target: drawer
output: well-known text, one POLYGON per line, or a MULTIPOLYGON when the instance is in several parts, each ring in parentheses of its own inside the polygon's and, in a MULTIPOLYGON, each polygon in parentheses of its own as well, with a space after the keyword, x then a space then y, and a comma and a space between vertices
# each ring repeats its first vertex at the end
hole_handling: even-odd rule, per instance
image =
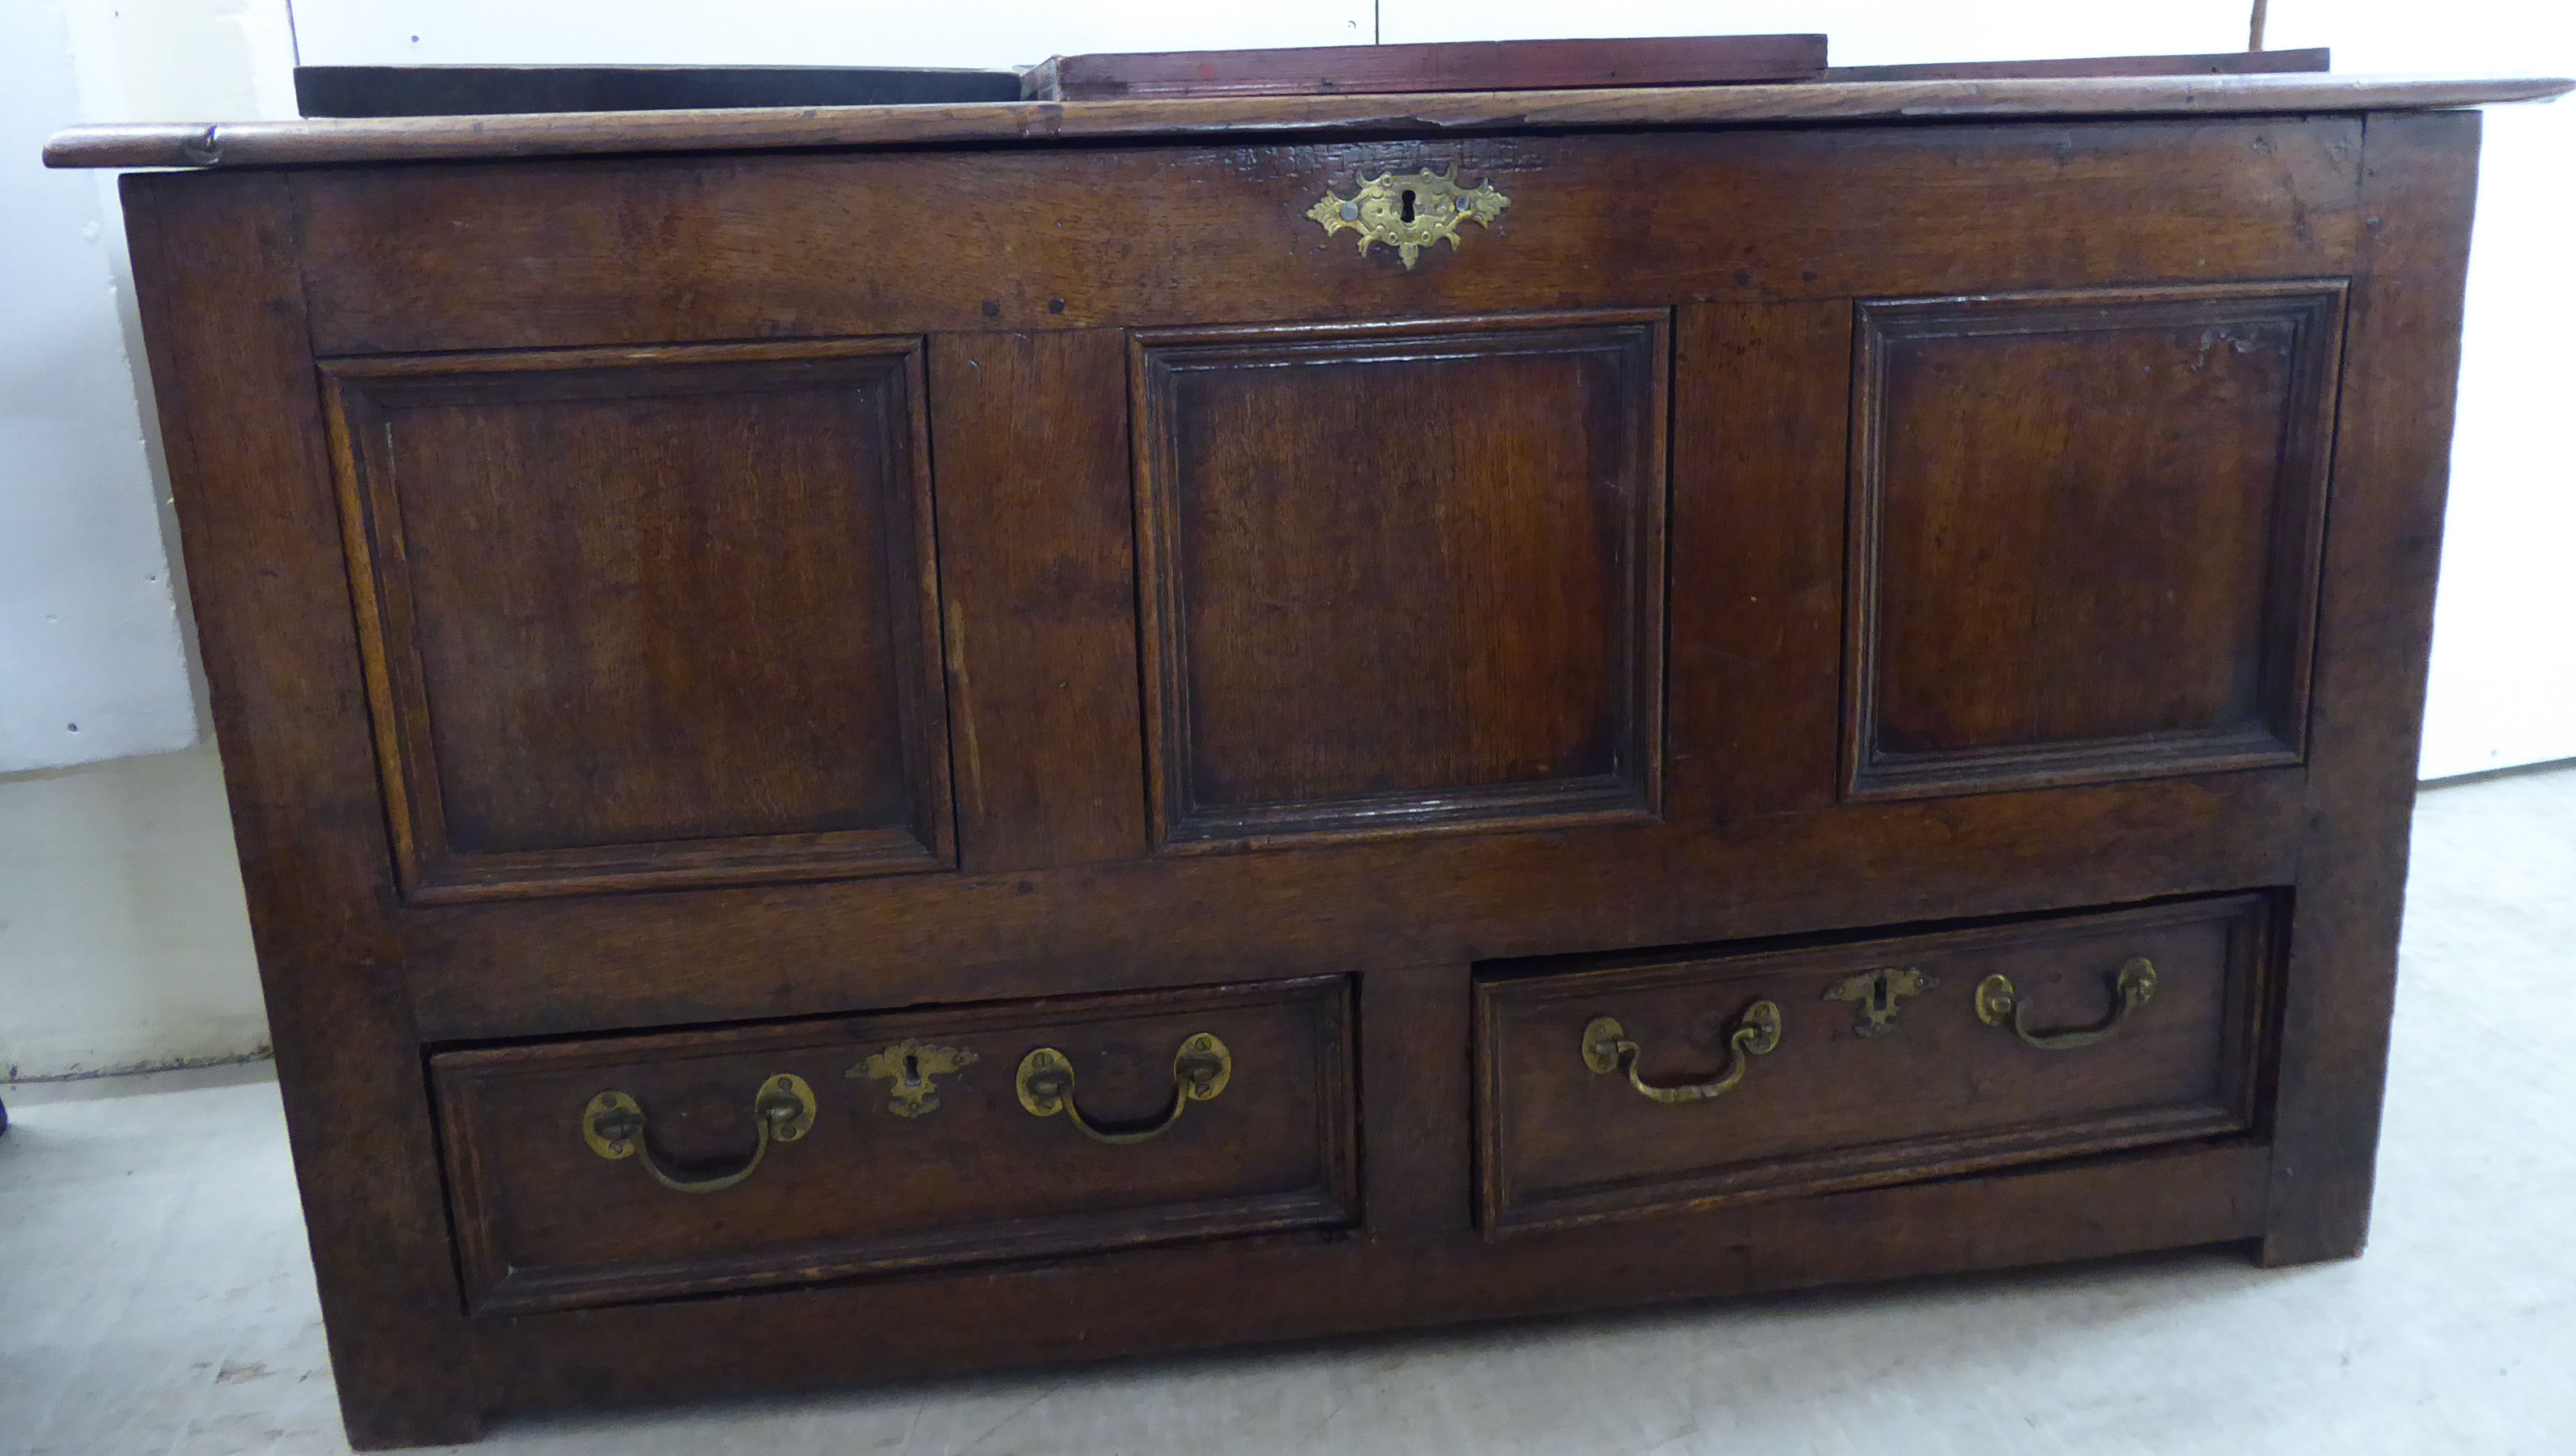
POLYGON ((1476 986, 1481 1218, 1489 1234, 1618 1213, 1921 1179, 2018 1162, 2250 1130, 2273 910, 2268 896, 2241 895, 1933 933, 1723 955, 1687 954, 1481 973, 1476 986))
POLYGON ((1323 977, 1271 983, 916 1011, 757 1027, 443 1052, 431 1059, 468 1303, 476 1313, 516 1311, 833 1278, 870 1271, 1101 1249, 1149 1242, 1350 1224, 1356 1204, 1348 981, 1323 977))

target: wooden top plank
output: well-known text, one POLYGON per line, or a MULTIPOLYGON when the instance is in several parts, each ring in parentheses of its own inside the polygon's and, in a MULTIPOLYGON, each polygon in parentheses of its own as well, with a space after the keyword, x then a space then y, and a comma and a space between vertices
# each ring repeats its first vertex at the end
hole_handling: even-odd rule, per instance
POLYGON ((1022 95, 1029 100, 1084 100, 1263 95, 1445 93, 1812 80, 1826 69, 1827 38, 1821 34, 1465 42, 1056 56, 1024 75, 1022 95))
POLYGON ((1352 132, 1413 136, 1503 130, 1721 126, 1810 121, 1918 121, 2063 116, 2135 116, 2426 110, 2553 98, 2576 86, 2564 78, 2376 77, 2291 72, 2284 74, 1926 80, 1371 96, 1273 97, 794 108, 83 126, 57 133, 44 152, 53 167, 239 167, 421 160, 803 148, 884 148, 938 144, 1352 132))

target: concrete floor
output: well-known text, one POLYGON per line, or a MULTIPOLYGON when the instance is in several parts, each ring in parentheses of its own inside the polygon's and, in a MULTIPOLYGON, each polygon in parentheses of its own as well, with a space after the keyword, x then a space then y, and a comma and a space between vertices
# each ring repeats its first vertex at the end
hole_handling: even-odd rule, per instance
MULTIPOLYGON (((2576 1070, 2576 770, 2428 791, 2419 810, 2378 1208, 2371 1253, 2355 1262, 2271 1273, 2207 1252, 1596 1318, 848 1392, 821 1398, 512 1423, 474 1449, 488 1453, 829 1453, 1251 1456, 1255 1453, 1863 1453, 2576 1451, 2576 1250, 2565 1215, 2576 1203, 2576 1145, 2563 1124, 2576 1070)), ((16 1126, 0 1143, 0 1454, 343 1452, 273 1083, 255 1069, 9 1089, 16 1126)))

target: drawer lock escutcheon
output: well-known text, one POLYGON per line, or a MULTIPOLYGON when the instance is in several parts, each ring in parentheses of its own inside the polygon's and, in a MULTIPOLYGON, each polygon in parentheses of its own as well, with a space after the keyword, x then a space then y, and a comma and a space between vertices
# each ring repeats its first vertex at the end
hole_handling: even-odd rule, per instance
POLYGON ((1727 1040, 1732 1054, 1727 1069, 1711 1081, 1674 1085, 1649 1084, 1639 1072, 1640 1046, 1627 1038, 1620 1021, 1606 1016, 1595 1018, 1583 1029, 1582 1054, 1586 1066, 1597 1075, 1607 1075, 1624 1068, 1631 1086, 1640 1095, 1658 1103, 1677 1104, 1717 1098, 1732 1090, 1743 1079, 1752 1057, 1766 1055, 1778 1047, 1784 1020, 1776 1003, 1759 999, 1744 1010, 1727 1040))
POLYGON ((1853 1029, 1858 1036, 1875 1037, 1894 1030, 1902 998, 1919 995, 1937 986, 1937 980, 1916 968, 1887 968, 1861 972, 1826 989, 1822 999, 1858 1003, 1861 1014, 1853 1029))
POLYGON ((734 1187, 758 1168, 771 1144, 797 1141, 813 1128, 817 1103, 809 1085, 795 1074, 780 1073, 766 1080, 753 1101, 755 1144, 750 1156, 731 1172, 700 1178, 679 1177, 665 1170, 650 1149, 646 1114, 633 1096, 618 1090, 601 1091, 589 1100, 580 1119, 584 1140, 593 1152, 605 1160, 637 1159, 656 1182, 674 1191, 697 1194, 711 1193, 734 1187))
POLYGON ((1406 270, 1414 267, 1422 249, 1444 240, 1454 248, 1460 247, 1459 228, 1470 219, 1490 229, 1511 202, 1487 180, 1471 190, 1457 185, 1454 163, 1445 175, 1425 170, 1409 174, 1382 173, 1374 179, 1361 179, 1355 196, 1345 199, 1329 191, 1305 214, 1321 225, 1328 238, 1346 228, 1358 232, 1358 251, 1364 259, 1375 245, 1382 243, 1396 250, 1406 270))
POLYGON ((1191 1102, 1211 1101, 1226 1089, 1234 1067, 1231 1053, 1223 1041, 1211 1033, 1199 1032, 1184 1039, 1173 1059, 1173 1101, 1168 1111, 1145 1125, 1103 1126, 1086 1117, 1075 1104, 1075 1072, 1069 1057, 1051 1046, 1029 1051, 1019 1065, 1014 1083, 1020 1103, 1030 1114, 1043 1118, 1062 1113, 1085 1135, 1104 1144, 1131 1145, 1155 1138, 1173 1126, 1191 1102))
POLYGON ((2000 973, 1987 976, 1975 989, 1976 1014, 1988 1025, 2010 1029, 2025 1044, 2045 1050, 2070 1050, 2090 1045, 2112 1034, 2132 1012, 2146 1005, 2154 996, 2159 981, 2151 960, 2136 956, 2121 966, 2112 979, 2113 1008, 2104 1020, 2092 1026, 2052 1032, 2035 1032, 2028 1027, 2024 1008, 2010 979, 2000 973))
POLYGON ((844 1075, 852 1079, 883 1079, 890 1082, 889 1110, 900 1117, 918 1117, 939 1108, 935 1078, 954 1074, 979 1060, 978 1054, 970 1050, 918 1042, 908 1038, 871 1055, 862 1064, 849 1067, 844 1075))

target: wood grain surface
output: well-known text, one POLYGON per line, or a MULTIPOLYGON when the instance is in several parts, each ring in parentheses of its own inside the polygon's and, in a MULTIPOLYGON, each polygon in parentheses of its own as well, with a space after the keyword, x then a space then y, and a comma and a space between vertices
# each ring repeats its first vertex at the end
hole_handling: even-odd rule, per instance
POLYGON ((2368 120, 2361 196, 2372 240, 2366 275, 2356 287, 2322 588, 2309 775, 2311 818, 2285 983, 2274 1180, 2263 1257, 2276 1265, 2357 1254, 2365 1243, 2375 1165, 2444 508, 2481 117, 2466 113, 2433 116, 2375 115, 2368 120))
POLYGON ((1164 845, 1399 833, 1408 829, 1652 818, 1659 807, 1668 320, 1661 314, 1585 313, 1360 327, 1157 331, 1136 335, 1138 499, 1150 760, 1157 839, 1164 845))
POLYGON ((325 375, 396 849, 407 895, 421 903, 552 891, 918 871, 953 860, 933 534, 919 343, 899 340, 651 351, 559 351, 338 362, 325 375))
POLYGON ((434 1134, 416 1063, 419 1042, 397 924, 394 867, 387 848, 317 377, 308 351, 285 179, 256 174, 186 182, 165 175, 125 178, 122 194, 136 261, 138 300, 155 377, 178 384, 159 393, 161 420, 271 1029, 341 1411, 352 1443, 368 1448, 472 1439, 481 1429, 481 1371, 457 1295, 449 1221, 440 1213, 434 1134))
POLYGON ((1826 67, 1826 36, 1806 34, 1432 43, 1054 56, 1023 74, 1023 98, 1052 101, 1163 97, 1509 91, 1624 86, 1690 86, 1724 82, 1809 80, 1826 67))
POLYGON ((1137 701, 1137 610, 1127 425, 1126 338, 1118 330, 937 336, 929 346, 932 447, 942 465, 937 505, 943 552, 940 574, 962 865, 973 874, 1134 858, 1146 850, 1145 809, 1135 789, 1144 763, 1137 701))
POLYGON ((2382 77, 2291 73, 2223 76, 1948 79, 1386 97, 1252 98, 604 113, 176 124, 125 123, 67 128, 48 141, 45 163, 58 167, 192 167, 814 147, 887 147, 960 142, 1349 131, 1405 136, 1573 127, 1689 127, 1805 121, 2318 112, 2445 108, 2549 99, 2576 86, 2563 78, 2382 77))
POLYGON ((1357 1214, 1347 978, 917 1012, 881 1017, 453 1052, 433 1058, 469 1301, 481 1312, 516 1311, 834 1279, 865 1271, 952 1265, 1347 1223, 1357 1214), (1162 1134, 1128 1146, 1086 1139, 1063 1115, 1035 1117, 1016 1100, 1014 1074, 1022 1056, 1041 1046, 1062 1050, 1075 1070, 1074 1105, 1105 1127, 1153 1123, 1174 1099, 1174 1049, 1200 1032, 1219 1036, 1233 1057, 1232 1075, 1216 1098, 1187 1106, 1162 1134), (645 1155, 682 1169, 737 1170, 754 1148, 762 1160, 738 1186, 704 1196, 658 1187, 635 1159, 602 1160, 583 1145, 581 1111, 594 1094, 610 1088, 633 1096, 645 1115, 645 1155), (893 1047, 927 1044, 975 1058, 931 1080, 928 1104, 898 1116, 869 1059, 893 1047), (751 1102, 769 1077, 801 1075, 818 1104, 813 1128, 794 1141, 758 1150, 751 1102))
POLYGON ((1489 1234, 1629 1213, 1913 1179, 2146 1143, 2243 1133, 2252 1127, 2262 1012, 2273 943, 2263 899, 2233 896, 2109 914, 2016 922, 1918 937, 1716 957, 1488 964, 1477 979, 1481 1222, 1489 1234), (1782 1027, 1770 1052, 1746 1056, 1742 1079, 1718 1098, 1663 1105, 1639 1094, 1622 1068, 1599 1073, 1581 1055, 1588 1023, 1609 1014, 1639 1047, 1633 1070, 1652 1087, 1701 1083, 1726 1071, 1746 1007, 1769 1000, 1782 1027), (2102 1042, 2060 1050, 2038 1048, 1979 1018, 1974 1000, 1983 977, 2004 973, 2037 1029, 2102 1026, 2118 1006, 2113 977, 2135 958, 2150 960, 2157 978, 2153 999, 2125 1014, 2102 1042), (1840 988, 1880 972, 1918 977, 1874 1027, 1840 988))
POLYGON ((1847 704, 1851 795, 1958 793, 1999 786, 2299 762, 2302 750, 2345 288, 2339 279, 2306 283, 2092 291, 1862 303, 1855 387, 1847 704))
MULTIPOLYGON (((2439 526, 2478 121, 2437 108, 2564 87, 2393 85, 2298 75, 1895 82, 1674 90, 290 126, 210 136, 226 167, 129 179, 137 275, 341 1399, 358 1446, 466 1438, 488 1412, 674 1398, 2255 1240, 2274 1263, 2351 1254, 2365 1233, 2439 526), (649 1107, 655 1148, 700 1170, 745 1157, 750 1088, 786 1069, 825 1089, 820 1127, 734 1187, 681 1194, 585 1145, 579 1109, 612 1083, 649 1107), (1178 1035, 1237 1042, 1236 1084, 1152 1142, 1110 1149, 1018 1104, 1008 1075, 1037 1036, 1077 1059, 1085 1107, 1122 1124, 1158 1116, 1178 1035), (1509 210, 1406 264, 1317 225, 1318 200, 1417 167, 1496 187, 1509 210), (1753 994, 1782 1000, 1790 1033, 1728 1099, 1665 1107, 1580 1064, 1581 1020, 1615 1010, 1660 1079, 1708 1075, 1753 994), (2044 1052, 1974 1016, 1974 981, 2004 967, 2050 1029, 2097 1019, 2128 956, 2168 979, 2099 1045, 2044 1052), (978 1051, 938 1113, 906 1121, 852 1065, 908 1036, 978 1051), (1832 985, 1897 960, 1937 980, 1871 1039, 1832 985)), ((171 157, 169 133, 75 136, 66 155, 171 157)))
POLYGON ((2260 1146, 2182 1147, 1984 1178, 1944 1181, 1716 1210, 1692 1219, 1634 1222, 1539 1233, 1497 1244, 1474 1238, 1463 1225, 1436 1249, 1412 1240, 1284 1236, 1000 1270, 971 1279, 903 1277, 778 1297, 737 1296, 522 1317, 489 1325, 496 1409, 513 1412, 716 1397, 907 1378, 993 1365, 1076 1364, 1138 1353, 1616 1307, 2100 1257, 2145 1249, 2242 1242, 2259 1226, 2268 1158, 2260 1146), (1258 1326, 1246 1324, 1241 1303, 1210 1291, 1261 1291, 1258 1326))
POLYGON ((1480 137, 1252 146, 699 157, 304 170, 294 174, 315 343, 324 355, 1334 321, 1854 298, 2350 275, 2360 255, 2358 120, 2316 116, 1833 128, 1747 132, 1480 137), (1406 267, 1394 249, 1326 233, 1310 213, 1324 195, 1351 198, 1361 178, 1424 168, 1495 187, 1511 202, 1491 229, 1471 223, 1406 267))

